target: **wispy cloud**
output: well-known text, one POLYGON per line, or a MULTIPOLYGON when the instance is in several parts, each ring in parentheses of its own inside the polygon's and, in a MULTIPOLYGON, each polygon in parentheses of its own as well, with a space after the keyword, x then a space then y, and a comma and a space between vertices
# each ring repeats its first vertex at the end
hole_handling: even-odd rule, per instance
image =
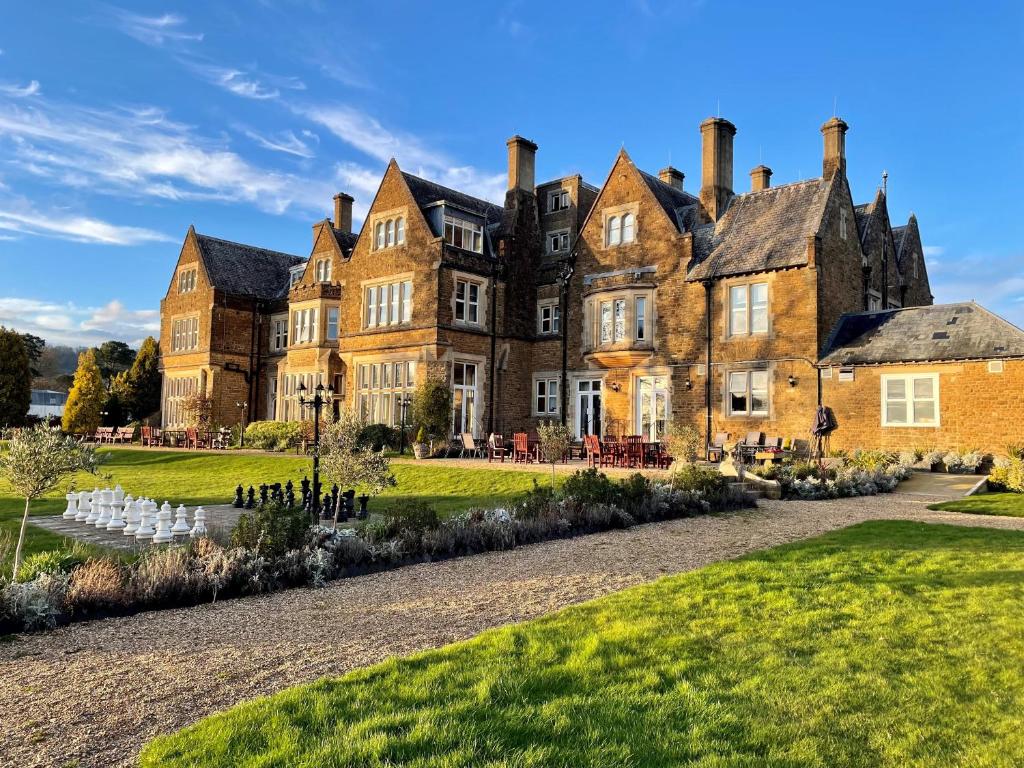
POLYGON ((12 84, 0 84, 0 95, 10 96, 16 98, 24 98, 36 95, 40 90, 40 84, 38 80, 33 80, 24 86, 20 86, 12 84))
MULTIPOLYGON (((280 132, 274 135, 266 136, 249 129, 242 129, 245 135, 263 148, 304 158, 312 158, 315 154, 310 144, 296 136, 294 132, 289 130, 280 132)), ((316 135, 308 131, 302 131, 308 140, 316 140, 316 135)))
POLYGON ((118 30, 142 43, 153 46, 162 46, 169 43, 185 43, 202 41, 204 36, 202 32, 193 32, 184 28, 187 22, 185 17, 171 13, 155 16, 142 15, 122 8, 111 7, 107 10, 109 19, 118 30))
POLYGON ((159 310, 155 308, 129 309, 120 300, 114 299, 101 306, 80 306, 73 303, 63 303, 23 297, 0 297, 0 324, 24 333, 32 333, 46 339, 50 344, 90 345, 110 339, 121 340, 136 345, 146 336, 159 334, 159 310))
POLYGON ((0 201, 0 230, 69 241, 113 245, 136 245, 149 242, 171 242, 174 238, 154 230, 131 226, 120 226, 95 218, 58 211, 44 215, 24 205, 12 207, 10 202, 0 201))
POLYGON ((178 59, 188 68, 207 81, 240 97, 259 100, 275 99, 280 96, 282 90, 301 91, 306 90, 306 85, 300 78, 292 76, 280 76, 241 69, 236 67, 228 67, 199 60, 193 57, 182 56, 178 59))

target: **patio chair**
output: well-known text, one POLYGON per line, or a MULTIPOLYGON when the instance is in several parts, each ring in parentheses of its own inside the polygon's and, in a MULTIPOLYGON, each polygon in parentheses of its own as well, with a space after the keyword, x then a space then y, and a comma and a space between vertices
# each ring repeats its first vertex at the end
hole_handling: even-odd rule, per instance
POLYGON ((643 440, 641 435, 631 435, 625 437, 624 446, 624 451, 621 458, 624 466, 635 468, 643 466, 644 462, 643 440))
POLYGON ((710 462, 721 462, 725 454, 725 445, 729 438, 729 433, 716 433, 712 442, 707 445, 707 460, 710 462))
POLYGON ((461 435, 461 442, 462 444, 459 458, 464 458, 468 452, 472 458, 480 458, 482 454, 482 447, 477 446, 475 439, 471 433, 463 432, 461 435))
POLYGON ((488 439, 487 446, 487 457, 490 463, 496 458, 503 464, 508 453, 503 436, 503 435, 492 432, 488 439))
POLYGON ((734 456, 738 461, 745 462, 752 458, 761 445, 762 433, 759 431, 753 431, 747 433, 743 440, 736 444, 734 451, 734 456))
POLYGON ((527 433, 514 433, 513 440, 513 463, 533 463, 534 458, 529 449, 529 439, 527 433))

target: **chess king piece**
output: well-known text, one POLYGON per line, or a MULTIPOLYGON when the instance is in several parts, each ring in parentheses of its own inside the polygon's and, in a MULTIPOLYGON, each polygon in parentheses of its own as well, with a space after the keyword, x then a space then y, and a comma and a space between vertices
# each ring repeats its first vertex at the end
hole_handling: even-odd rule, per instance
POLYGON ((99 529, 105 528, 110 521, 112 511, 114 504, 114 492, 108 488, 101 491, 101 498, 100 511, 98 516, 94 522, 94 526, 99 529))

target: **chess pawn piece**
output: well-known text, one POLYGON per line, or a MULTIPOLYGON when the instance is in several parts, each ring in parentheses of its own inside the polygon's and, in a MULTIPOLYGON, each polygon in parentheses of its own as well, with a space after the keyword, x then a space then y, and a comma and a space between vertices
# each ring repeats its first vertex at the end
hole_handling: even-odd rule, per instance
POLYGON ((87 519, 89 512, 91 494, 87 491, 83 491, 78 493, 78 502, 77 513, 74 520, 78 522, 83 522, 87 519))
POLYGON ((137 541, 148 541, 153 539, 156 531, 153 527, 153 513, 157 507, 151 499, 146 499, 142 504, 141 511, 140 523, 135 535, 137 541))
POLYGON ((242 508, 244 505, 244 498, 243 500, 244 489, 240 483, 235 490, 235 497, 233 501, 233 508, 242 508))
POLYGON ((246 502, 245 503, 245 509, 251 509, 255 508, 255 492, 254 487, 250 485, 248 489, 246 502))
POLYGON ((260 499, 259 504, 261 508, 266 505, 268 501, 268 487, 265 483, 260 486, 259 490, 260 494, 260 499))
POLYGON ((94 526, 99 529, 104 528, 110 522, 113 505, 113 491, 108 488, 101 491, 101 500, 99 516, 95 519, 94 526))
POLYGON ((63 519, 74 519, 78 513, 76 503, 78 496, 75 492, 69 491, 66 495, 66 499, 67 503, 66 508, 62 516, 63 519))
POLYGON ((172 509, 168 501, 165 500, 157 516, 157 525, 153 540, 153 544, 159 544, 171 542, 173 538, 171 531, 171 523, 172 509))
POLYGON ((111 531, 123 530, 126 526, 124 518, 124 514, 131 506, 133 498, 129 495, 123 498, 121 504, 115 502, 112 508, 110 520, 106 526, 106 530, 111 531))
POLYGON ((127 536, 133 536, 138 531, 141 518, 141 510, 143 502, 143 498, 135 499, 129 505, 129 500, 131 500, 132 496, 126 496, 125 520, 126 524, 123 530, 123 534, 127 536))
POLYGON ((125 497, 125 493, 121 485, 117 484, 113 492, 113 501, 120 507, 122 506, 125 497))
POLYGON ((207 513, 201 505, 195 510, 194 517, 194 525, 189 534, 192 539, 195 539, 207 535, 206 522, 207 513))
POLYGON ((89 512, 84 522, 88 525, 94 525, 99 515, 100 511, 101 491, 96 487, 90 496, 89 512))
POLYGON ((179 505, 175 513, 175 521, 171 529, 172 536, 183 536, 189 534, 191 529, 188 523, 187 516, 187 511, 184 505, 179 505))

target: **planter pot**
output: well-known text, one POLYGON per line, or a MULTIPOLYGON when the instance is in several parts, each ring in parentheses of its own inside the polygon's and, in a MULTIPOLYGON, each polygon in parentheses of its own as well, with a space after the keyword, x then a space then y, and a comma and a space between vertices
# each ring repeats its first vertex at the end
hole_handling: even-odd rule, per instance
POLYGON ((429 446, 425 443, 413 443, 413 452, 416 459, 425 459, 429 454, 429 446))

